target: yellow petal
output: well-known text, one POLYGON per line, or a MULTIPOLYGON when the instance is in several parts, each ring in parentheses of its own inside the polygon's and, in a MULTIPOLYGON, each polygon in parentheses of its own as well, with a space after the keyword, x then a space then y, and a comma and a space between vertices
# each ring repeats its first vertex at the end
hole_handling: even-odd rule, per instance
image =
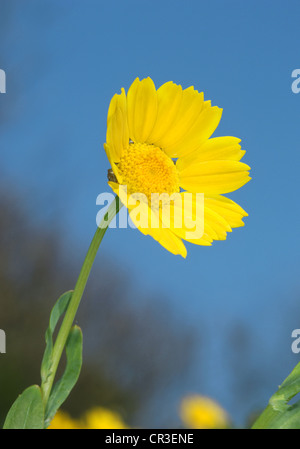
POLYGON ((120 177, 119 172, 116 165, 113 160, 113 156, 111 152, 110 147, 106 144, 104 144, 104 148, 108 159, 110 163, 112 169, 119 183, 120 181, 120 177))
POLYGON ((179 158, 176 164, 177 170, 182 171, 186 168, 199 162, 218 160, 233 160, 238 161, 242 158, 246 151, 242 151, 239 143, 241 140, 235 137, 227 136, 222 137, 218 137, 209 139, 204 142, 197 149, 187 156, 179 158))
MULTIPOLYGON (((183 201, 179 202, 172 202, 170 207, 171 211, 169 219, 169 227, 177 236, 194 244, 201 245, 210 245, 213 240, 225 240, 228 232, 232 230, 230 225, 226 218, 207 203, 206 197, 189 192, 181 192, 180 195, 183 201)), ((162 220, 167 226, 167 221, 165 218, 165 221, 161 212, 162 220)))
POLYGON ((178 230, 174 229, 175 233, 185 240, 189 241, 191 243, 199 245, 208 245, 214 240, 226 240, 227 232, 231 232, 231 228, 226 220, 219 214, 206 206, 206 201, 204 201, 204 227, 203 234, 200 238, 198 237, 191 236, 191 234, 187 233, 187 229, 178 230))
POLYGON ((242 219, 248 215, 238 204, 231 200, 223 196, 219 195, 211 195, 205 197, 205 207, 206 207, 216 212, 224 218, 227 222, 231 228, 239 227, 244 225, 242 219))
POLYGON ((161 220, 167 228, 168 228, 175 234, 182 239, 189 241, 195 242, 200 245, 210 246, 212 241, 211 237, 204 229, 204 210, 203 197, 189 192, 180 192, 181 201, 170 201, 170 207, 169 214, 164 215, 164 207, 161 208, 160 213, 161 220))
POLYGON ((186 248, 181 239, 177 236, 169 229, 151 229, 147 234, 151 236, 156 240, 166 249, 173 254, 180 255, 184 258, 186 258, 187 252, 186 248))
POLYGON ((121 201, 128 209, 129 214, 131 219, 139 231, 145 235, 149 235, 157 241, 166 249, 173 254, 180 255, 185 258, 187 254, 186 249, 181 239, 177 236, 169 229, 163 228, 162 223, 158 217, 158 228, 153 227, 151 223, 151 210, 146 203, 140 203, 140 209, 144 214, 147 218, 147 223, 143 222, 143 226, 141 226, 134 212, 135 207, 130 206, 130 197, 127 193, 126 186, 120 186, 118 183, 108 182, 113 191, 118 195, 121 201))
POLYGON ((126 96, 124 88, 121 89, 121 94, 115 94, 112 99, 110 103, 108 111, 107 121, 108 123, 115 112, 117 108, 121 109, 125 115, 126 113, 126 96))
POLYGON ((184 138, 187 134, 196 121, 202 111, 204 104, 204 97, 203 92, 199 93, 192 86, 182 91, 182 98, 175 118, 171 127, 169 128, 167 133, 156 141, 157 145, 164 149, 167 154, 173 157, 168 150, 168 148, 184 138))
POLYGON ((127 121, 126 104, 126 97, 124 89, 122 88, 121 94, 115 94, 110 103, 107 120, 107 127, 106 142, 109 148, 110 153, 110 157, 113 162, 119 162, 122 152, 123 148, 127 147, 129 143, 129 137, 127 121))
MULTIPOLYGON (((213 210, 208 207, 207 206, 205 202, 204 216, 205 222, 206 223, 208 227, 208 229, 212 229, 213 231, 216 235, 215 239, 220 240, 226 239, 227 233, 227 232, 231 232, 232 230, 230 226, 226 220, 219 214, 213 210)), ((209 230, 208 233, 209 235, 209 230)))
POLYGON ((172 144, 170 144, 165 148, 165 152, 171 157, 182 157, 188 155, 199 147, 201 143, 208 139, 213 133, 217 127, 220 121, 222 114, 222 109, 215 106, 210 108, 210 107, 205 107, 195 120, 182 138, 178 140, 172 144))
POLYGON ((147 139, 152 131, 157 117, 157 94, 153 81, 149 77, 140 81, 137 77, 130 87, 127 94, 127 113, 130 139, 137 143, 142 143, 147 142, 147 139))
POLYGON ((177 85, 170 81, 162 85, 157 91, 157 102, 158 100, 157 118, 153 129, 150 135, 147 140, 148 143, 153 144, 159 145, 161 137, 164 137, 172 125, 178 113, 179 109, 182 99, 182 87, 179 85, 177 85))
POLYGON ((211 161, 207 162, 199 162, 186 167, 182 170, 178 170, 180 182, 180 186, 188 191, 208 194, 218 194, 231 192, 239 188, 245 184, 250 180, 249 173, 250 167, 242 162, 234 161, 211 161))
MULTIPOLYGON (((232 228, 244 225, 242 218, 248 215, 240 206, 233 201, 220 195, 212 195, 204 197, 204 237, 206 236, 214 240, 226 240, 227 232, 231 232, 232 228)), ((204 244, 200 241, 191 239, 187 239, 192 243, 197 244, 204 244)))

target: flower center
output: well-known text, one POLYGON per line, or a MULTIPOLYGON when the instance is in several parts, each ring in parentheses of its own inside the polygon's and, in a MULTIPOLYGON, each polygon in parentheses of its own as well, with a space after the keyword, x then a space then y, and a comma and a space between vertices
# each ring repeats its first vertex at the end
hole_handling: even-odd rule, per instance
POLYGON ((128 194, 141 193, 145 194, 150 201, 151 199, 151 193, 167 193, 171 195, 180 191, 179 182, 177 171, 173 160, 164 153, 160 148, 153 145, 142 143, 130 143, 127 149, 125 149, 118 165, 118 169, 122 179, 122 184, 127 186, 127 190, 128 194))

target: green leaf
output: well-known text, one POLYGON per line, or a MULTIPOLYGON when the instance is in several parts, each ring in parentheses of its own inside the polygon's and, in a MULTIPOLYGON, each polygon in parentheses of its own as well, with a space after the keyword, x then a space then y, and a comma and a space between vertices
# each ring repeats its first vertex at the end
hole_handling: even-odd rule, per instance
POLYGON ((269 404, 263 412, 255 422, 252 428, 255 429, 300 429, 300 401, 292 405, 288 402, 300 392, 300 363, 298 363, 291 373, 278 388, 277 392, 273 394, 269 401, 269 404))
POLYGON ((300 429, 300 400, 295 404, 287 407, 284 412, 275 411, 273 407, 269 404, 267 407, 254 424, 252 429, 300 429))
POLYGON ((287 410, 289 401, 300 392, 300 363, 298 363, 287 378, 284 381, 277 391, 270 399, 270 404, 274 409, 278 411, 283 411, 287 410))
POLYGON ((285 412, 280 414, 275 422, 276 427, 272 427, 274 428, 281 429, 300 429, 300 401, 297 402, 297 403, 291 406, 289 406, 285 412))
POLYGON ((66 368, 62 377, 53 387, 46 409, 45 418, 45 427, 48 427, 52 419, 59 408, 69 395, 77 381, 81 370, 82 362, 82 334, 81 330, 78 326, 74 326, 70 331, 66 345, 66 351, 67 361, 66 368))
POLYGON ((44 408, 42 398, 41 390, 39 386, 34 385, 27 388, 16 400, 13 404, 9 411, 4 424, 4 429, 44 429, 44 408))
POLYGON ((68 291, 61 296, 57 301, 52 310, 50 315, 49 326, 46 332, 45 337, 46 343, 46 347, 43 358, 41 368, 41 374, 42 386, 46 383, 50 373, 51 373, 52 358, 53 342, 53 334, 55 330, 57 324, 60 318, 65 312, 67 308, 71 298, 73 291, 68 291))

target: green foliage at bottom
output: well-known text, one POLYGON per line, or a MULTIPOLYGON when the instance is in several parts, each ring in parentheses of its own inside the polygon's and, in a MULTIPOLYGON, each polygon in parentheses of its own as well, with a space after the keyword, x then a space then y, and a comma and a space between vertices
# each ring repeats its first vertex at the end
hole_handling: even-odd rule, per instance
POLYGON ((4 424, 4 429, 44 429, 44 408, 42 398, 41 390, 39 386, 34 385, 27 388, 16 400, 13 404, 9 411, 4 424))
POLYGON ((298 363, 289 376, 284 381, 275 394, 269 399, 269 404, 253 425, 252 429, 300 429, 300 400, 291 406, 288 402, 300 392, 300 363, 298 363))

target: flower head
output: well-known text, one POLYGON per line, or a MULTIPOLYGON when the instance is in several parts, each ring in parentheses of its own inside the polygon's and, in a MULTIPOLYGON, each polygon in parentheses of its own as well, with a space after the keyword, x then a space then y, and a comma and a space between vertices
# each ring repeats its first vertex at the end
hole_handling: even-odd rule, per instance
POLYGON ((141 81, 137 78, 130 87, 126 96, 124 89, 113 97, 108 110, 106 143, 104 147, 112 169, 109 178, 109 185, 128 209, 132 221, 143 234, 150 235, 169 251, 186 257, 186 249, 182 239, 200 245, 211 245, 213 240, 224 240, 232 228, 245 225, 241 219, 248 215, 238 204, 221 195, 238 189, 250 180, 249 173, 250 167, 240 161, 245 153, 241 148, 239 139, 235 137, 221 137, 211 138, 221 119, 222 110, 204 99, 204 95, 191 87, 185 89, 171 82, 164 83, 157 91, 152 80, 148 78, 141 81))
POLYGON ((183 399, 180 408, 180 416, 186 428, 201 429, 220 429, 228 427, 230 423, 229 417, 223 408, 216 402, 210 398, 198 395, 192 395, 183 399))
POLYGON ((73 419, 67 412, 60 410, 56 413, 48 429, 124 429, 128 428, 124 422, 119 414, 111 410, 101 407, 95 407, 85 412, 79 419, 73 419))
POLYGON ((78 420, 72 418, 67 412, 60 410, 55 414, 55 415, 48 428, 49 429, 79 429, 79 421, 76 421, 78 420))
POLYGON ((86 412, 82 419, 82 427, 89 429, 124 429, 128 428, 123 421, 121 417, 118 413, 102 407, 95 407, 86 412))

